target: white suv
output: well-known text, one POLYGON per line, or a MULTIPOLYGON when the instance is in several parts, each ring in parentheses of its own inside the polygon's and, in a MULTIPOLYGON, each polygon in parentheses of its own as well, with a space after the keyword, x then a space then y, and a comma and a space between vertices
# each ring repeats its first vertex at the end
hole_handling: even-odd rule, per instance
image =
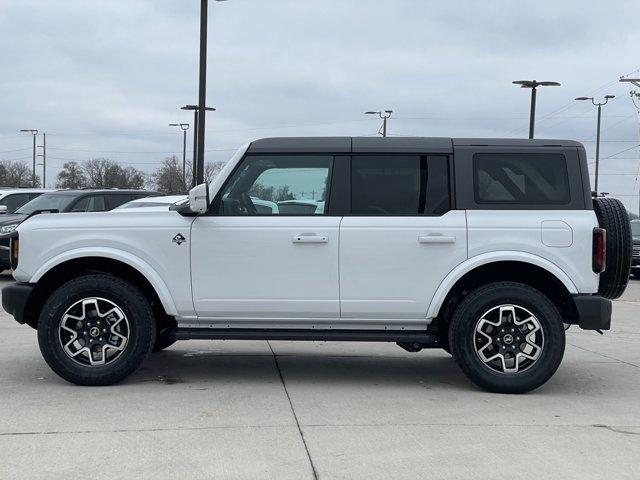
POLYGON ((592 199, 584 147, 574 141, 425 138, 335 138, 275 138, 256 141, 239 150, 211 185, 199 185, 190 192, 190 203, 165 211, 37 215, 20 224, 11 241, 11 258, 17 283, 3 288, 3 306, 18 322, 37 328, 42 355, 55 372, 73 383, 99 386, 120 381, 139 367, 147 354, 186 339, 264 339, 396 342, 409 352, 433 347, 447 349, 472 381, 491 392, 525 392, 540 386, 554 374, 564 354, 566 323, 594 330, 609 330, 612 301, 626 288, 631 256, 629 217, 618 201, 606 198, 592 199), (267 205, 314 205, 310 208, 263 208, 267 205))

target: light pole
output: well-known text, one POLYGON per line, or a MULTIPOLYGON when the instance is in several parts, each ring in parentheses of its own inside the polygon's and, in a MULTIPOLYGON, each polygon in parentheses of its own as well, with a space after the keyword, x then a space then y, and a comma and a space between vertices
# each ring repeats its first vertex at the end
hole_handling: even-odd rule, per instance
POLYGON ((38 129, 22 129, 19 131, 27 133, 31 133, 33 138, 33 157, 32 178, 32 187, 36 188, 36 137, 38 133, 38 129))
MULTIPOLYGON (((199 105, 186 105, 182 107, 181 106, 181 110, 190 110, 194 111, 194 132, 193 136, 194 140, 193 145, 193 152, 192 183, 192 187, 202 182, 197 182, 197 173, 198 151, 198 146, 199 116, 199 105)), ((215 111, 216 109, 212 107, 205 107, 205 111, 215 111)))
POLYGON ((390 118, 393 112, 392 110, 385 110, 384 112, 382 111, 368 111, 364 113, 367 115, 378 115, 383 121, 382 128, 378 132, 384 137, 388 136, 387 135, 387 119, 390 118))
POLYGON ((183 133, 183 158, 182 175, 182 179, 183 189, 187 190, 186 181, 186 135, 190 125, 187 123, 172 123, 168 126, 176 127, 180 127, 183 133))
POLYGON ((535 119, 536 107, 537 87, 542 86, 560 86, 560 83, 551 81, 541 81, 541 82, 534 80, 530 81, 526 80, 520 80, 518 81, 514 81, 511 83, 518 85, 522 88, 530 88, 531 90, 530 122, 529 129, 529 138, 532 139, 534 138, 534 131, 535 119))
POLYGON ((602 106, 606 105, 610 99, 616 98, 614 95, 605 95, 603 102, 596 102, 593 97, 578 97, 574 100, 580 101, 591 100, 592 104, 597 107, 597 128, 596 149, 595 172, 595 188, 596 198, 598 195, 599 163, 600 138, 601 136, 601 112, 602 106))
MULTIPOLYGON (((206 105, 206 87, 207 53, 207 32, 208 10, 208 0, 201 0, 200 31, 200 48, 199 71, 199 91, 198 112, 197 135, 197 151, 196 174, 196 184, 203 183, 204 173, 204 157, 205 135, 205 115, 207 110, 206 105)), ((215 0, 219 2, 224 0, 215 0)))

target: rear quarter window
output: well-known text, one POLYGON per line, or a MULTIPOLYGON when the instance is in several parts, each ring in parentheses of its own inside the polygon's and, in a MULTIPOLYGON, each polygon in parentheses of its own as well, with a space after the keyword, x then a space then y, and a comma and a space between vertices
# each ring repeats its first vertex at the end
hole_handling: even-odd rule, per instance
POLYGON ((478 153, 473 156, 473 166, 474 194, 476 203, 481 204, 545 205, 568 205, 571 201, 568 170, 565 155, 553 153, 478 153))

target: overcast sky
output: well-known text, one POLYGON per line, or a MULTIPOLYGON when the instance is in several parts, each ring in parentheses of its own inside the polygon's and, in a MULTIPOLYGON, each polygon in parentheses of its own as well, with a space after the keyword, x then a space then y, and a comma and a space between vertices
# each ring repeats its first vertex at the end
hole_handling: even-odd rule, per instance
MULTIPOLYGON (((361 0, 231 0, 222 3, 210 2, 208 104, 219 110, 207 117, 207 160, 225 160, 241 143, 265 136, 327 135, 375 135, 379 121, 363 116, 364 110, 393 108, 390 135, 519 137, 527 134, 529 93, 510 84, 515 79, 559 80, 562 86, 539 91, 537 137, 568 138, 584 141, 592 157, 595 135, 595 106, 572 101, 575 96, 614 94, 618 97, 604 109, 602 158, 602 165, 601 190, 616 193, 637 212, 638 166, 639 117, 628 96, 629 86, 617 82, 618 77, 640 69, 640 35, 637 0, 611 2, 580 0, 497 1, 361 0)), ((46 131, 51 181, 67 159, 112 158, 150 172, 164 156, 181 153, 180 133, 166 125, 172 122, 191 122, 193 116, 178 109, 181 105, 197 102, 199 0, 0 0, 0 158, 30 160, 30 137, 16 132, 23 127, 46 131)))

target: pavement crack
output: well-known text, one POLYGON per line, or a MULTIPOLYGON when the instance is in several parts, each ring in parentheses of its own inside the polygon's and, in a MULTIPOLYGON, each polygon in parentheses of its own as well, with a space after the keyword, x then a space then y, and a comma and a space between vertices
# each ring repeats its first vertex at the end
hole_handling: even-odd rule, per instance
POLYGON ((631 366, 638 368, 640 368, 640 365, 639 365, 619 359, 599 352, 595 351, 567 342, 567 344, 584 351, 595 354, 608 359, 617 361, 618 362, 631 366))
POLYGON ((314 480, 318 480, 319 477, 317 472, 307 444, 297 415, 285 382, 278 360, 278 358, 269 341, 267 341, 267 344, 272 353, 275 365, 284 390, 299 433, 311 468, 314 480))
POLYGON ((603 424, 594 424, 593 427, 606 429, 616 433, 628 435, 640 435, 640 432, 638 432, 616 428, 612 426, 603 424))

